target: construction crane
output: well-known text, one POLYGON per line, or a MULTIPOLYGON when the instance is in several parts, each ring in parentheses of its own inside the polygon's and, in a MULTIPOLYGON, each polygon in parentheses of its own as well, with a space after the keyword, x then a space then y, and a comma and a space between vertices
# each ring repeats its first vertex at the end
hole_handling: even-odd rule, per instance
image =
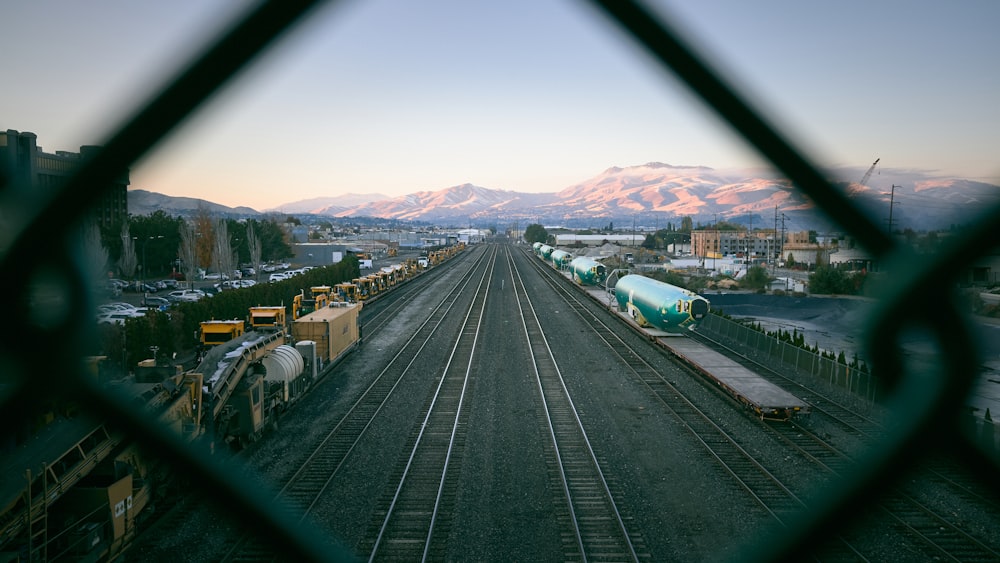
POLYGON ((876 166, 880 160, 878 157, 867 171, 860 182, 860 186, 865 186, 871 175, 876 166))

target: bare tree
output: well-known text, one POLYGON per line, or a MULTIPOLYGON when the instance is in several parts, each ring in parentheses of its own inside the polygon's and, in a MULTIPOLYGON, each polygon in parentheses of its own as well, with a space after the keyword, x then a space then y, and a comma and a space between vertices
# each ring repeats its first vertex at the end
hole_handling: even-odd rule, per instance
POLYGON ((187 221, 183 221, 179 228, 180 242, 178 253, 182 263, 182 271, 186 280, 194 282, 198 266, 198 259, 197 236, 194 225, 187 221))
POLYGON ((215 241, 213 230, 214 221, 210 212, 204 205, 200 204, 193 218, 193 224, 196 232, 200 237, 196 239, 197 257, 197 266, 205 268, 212 267, 215 241))
POLYGON ((81 238, 83 263, 91 279, 97 280, 102 279, 106 271, 109 258, 109 252, 103 245, 100 230, 96 223, 89 221, 84 225, 81 238))
POLYGON ((215 243, 213 249, 213 263, 220 276, 231 276, 234 268, 234 253, 232 248, 227 225, 225 219, 219 219, 215 225, 215 243))
POLYGON ((125 222, 122 226, 121 236, 122 242, 122 253, 119 262, 119 269, 123 278, 131 278, 134 276, 138 262, 136 254, 134 240, 130 233, 129 223, 125 222))
POLYGON ((254 227, 254 222, 251 220, 247 222, 246 232, 248 249, 250 258, 250 261, 255 273, 255 276, 259 276, 261 268, 261 264, 262 248, 260 239, 257 236, 254 227))

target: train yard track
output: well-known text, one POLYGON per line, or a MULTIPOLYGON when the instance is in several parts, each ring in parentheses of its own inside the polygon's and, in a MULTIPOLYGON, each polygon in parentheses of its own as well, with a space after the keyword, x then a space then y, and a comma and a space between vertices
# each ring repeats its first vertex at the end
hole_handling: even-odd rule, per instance
MULTIPOLYGON (((897 488, 885 493, 884 499, 878 506, 880 511, 894 526, 928 548, 927 556, 960 561, 994 561, 1000 559, 1000 552, 956 524, 951 511, 932 508, 914 496, 897 488)), ((819 385, 808 385, 743 355, 715 339, 699 333, 695 338, 723 350, 755 368, 761 375, 813 398, 815 404, 810 417, 822 417, 825 422, 838 427, 857 439, 865 446, 873 446, 885 427, 874 417, 861 413, 842 403, 819 385)), ((792 448, 830 474, 832 480, 842 477, 856 466, 856 456, 801 425, 792 425, 772 423, 768 427, 792 448)), ((971 486, 964 470, 940 460, 936 463, 927 464, 919 469, 919 479, 927 485, 948 490, 949 494, 962 498, 964 503, 986 514, 1000 515, 1000 504, 971 486)))
POLYGON ((570 522, 573 534, 564 536, 564 550, 567 560, 639 561, 637 544, 641 545, 641 536, 630 534, 600 465, 541 326, 536 312, 512 255, 507 253, 525 336, 531 345, 534 373, 543 407, 542 411, 551 440, 552 460, 561 488, 566 496, 565 515, 557 515, 559 520, 570 522))
POLYGON ((593 313, 585 297, 566 285, 560 274, 552 275, 551 269, 531 260, 529 265, 539 270, 548 287, 563 298, 566 303, 609 349, 614 351, 636 380, 641 382, 671 415, 701 444, 712 459, 765 511, 779 523, 791 517, 807 506, 792 490, 762 464, 733 437, 715 422, 710 414, 698 406, 643 358, 642 354, 618 335, 621 326, 612 326, 593 313))
POLYGON ((370 553, 369 560, 412 561, 442 558, 442 538, 447 538, 449 517, 456 486, 452 463, 459 465, 465 442, 465 428, 468 417, 468 394, 474 366, 473 361, 489 287, 487 282, 493 269, 494 256, 489 256, 481 263, 481 271, 476 271, 475 291, 472 303, 465 312, 461 330, 438 380, 437 385, 424 410, 422 422, 412 438, 408 457, 397 473, 398 479, 392 493, 379 502, 373 533, 367 534, 361 551, 370 553))
MULTIPOLYGON (((274 502, 288 513, 327 530, 348 551, 371 561, 485 559, 592 561, 630 561, 742 556, 738 541, 768 528, 779 529, 808 510, 817 488, 837 481, 854 466, 853 451, 879 438, 879 421, 813 389, 801 393, 819 404, 809 417, 825 421, 814 433, 811 421, 761 422, 700 374, 689 374, 646 334, 642 335, 555 270, 514 246, 485 244, 470 250, 421 284, 402 284, 365 309, 365 345, 333 382, 324 378, 320 399, 296 409, 330 409, 330 416, 299 416, 316 430, 264 459, 282 459, 267 477, 281 490, 274 502), (730 534, 728 547, 716 545, 716 526, 730 534)), ((814 557, 824 561, 885 560, 887 544, 902 543, 909 559, 998 560, 989 541, 940 515, 942 506, 906 489, 866 507, 876 525, 860 538, 847 528, 816 547, 814 557)), ((944 463, 925 469, 936 487, 985 515, 996 507, 944 463)), ((274 560, 277 554, 252 538, 234 534, 209 559, 232 561, 274 560)))
MULTIPOLYGON (((307 517, 337 474, 346 458, 351 454, 374 419, 382 410, 393 393, 397 391, 403 378, 412 374, 413 360, 420 352, 439 332, 446 317, 462 296, 466 286, 475 281, 476 266, 486 261, 482 256, 462 275, 460 280, 435 307, 422 324, 414 330, 412 335, 344 416, 319 443, 296 471, 281 487, 277 500, 285 504, 303 519, 307 517)), ((270 560, 271 554, 249 535, 243 535, 236 540, 223 559, 229 561, 270 560)))
MULTIPOLYGON (((547 282, 611 348, 619 352, 622 360, 685 426, 691 430, 740 484, 780 522, 806 506, 792 491, 792 487, 783 484, 712 422, 707 415, 685 399, 679 391, 668 383, 607 325, 592 312, 586 298, 581 299, 579 292, 568 288, 565 277, 532 259, 531 264, 542 273, 547 282), (724 443, 730 448, 719 448, 724 443)), ((929 558, 958 561, 994 561, 1000 558, 995 549, 952 522, 948 514, 932 508, 909 494, 897 490, 887 492, 877 509, 895 531, 907 536, 929 558)), ((812 416, 820 416, 868 444, 874 443, 882 427, 876 420, 845 405, 816 387, 792 380, 725 347, 715 340, 700 335, 695 338, 716 348, 722 348, 787 387, 807 394, 820 406, 812 408, 812 416)), ((841 448, 800 425, 784 421, 761 421, 789 448, 827 476, 827 483, 834 483, 855 467, 856 461, 841 448)), ((958 471, 925 468, 922 475, 950 488, 987 512, 998 513, 995 502, 961 481, 958 471)), ((847 538, 838 537, 836 542, 823 546, 819 551, 821 560, 868 560, 847 538)))

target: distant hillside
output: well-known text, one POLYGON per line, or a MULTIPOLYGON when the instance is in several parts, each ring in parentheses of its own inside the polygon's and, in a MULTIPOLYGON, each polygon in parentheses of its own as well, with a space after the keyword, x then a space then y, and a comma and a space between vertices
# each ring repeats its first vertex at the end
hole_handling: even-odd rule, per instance
POLYGON ((200 208, 207 209, 212 215, 238 216, 242 217, 259 215, 261 213, 249 207, 229 207, 198 198, 174 197, 139 189, 128 189, 128 213, 135 215, 148 215, 156 211, 163 211, 172 216, 186 216, 194 214, 200 208))

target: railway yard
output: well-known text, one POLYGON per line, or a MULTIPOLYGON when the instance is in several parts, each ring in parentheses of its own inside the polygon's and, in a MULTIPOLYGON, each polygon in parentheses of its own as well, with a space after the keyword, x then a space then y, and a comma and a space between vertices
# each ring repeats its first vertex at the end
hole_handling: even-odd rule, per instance
MULTIPOLYGON (((360 308, 363 342, 347 354, 260 437, 241 450, 218 450, 214 455, 241 474, 232 478, 273 489, 274 502, 310 531, 322 556, 386 561, 620 561, 741 560, 774 556, 780 531, 795 526, 877 441, 885 423, 876 409, 819 382, 789 378, 735 356, 703 333, 680 335, 640 328, 598 291, 582 287, 525 247, 502 240, 470 247, 360 308)), ((960 465, 938 458, 922 462, 804 554, 821 561, 994 561, 1000 559, 1000 509, 993 491, 984 491, 960 465)), ((265 543, 224 505, 205 501, 204 490, 196 486, 163 507, 122 558, 131 561, 175 560, 204 561, 296 559, 265 543)))

